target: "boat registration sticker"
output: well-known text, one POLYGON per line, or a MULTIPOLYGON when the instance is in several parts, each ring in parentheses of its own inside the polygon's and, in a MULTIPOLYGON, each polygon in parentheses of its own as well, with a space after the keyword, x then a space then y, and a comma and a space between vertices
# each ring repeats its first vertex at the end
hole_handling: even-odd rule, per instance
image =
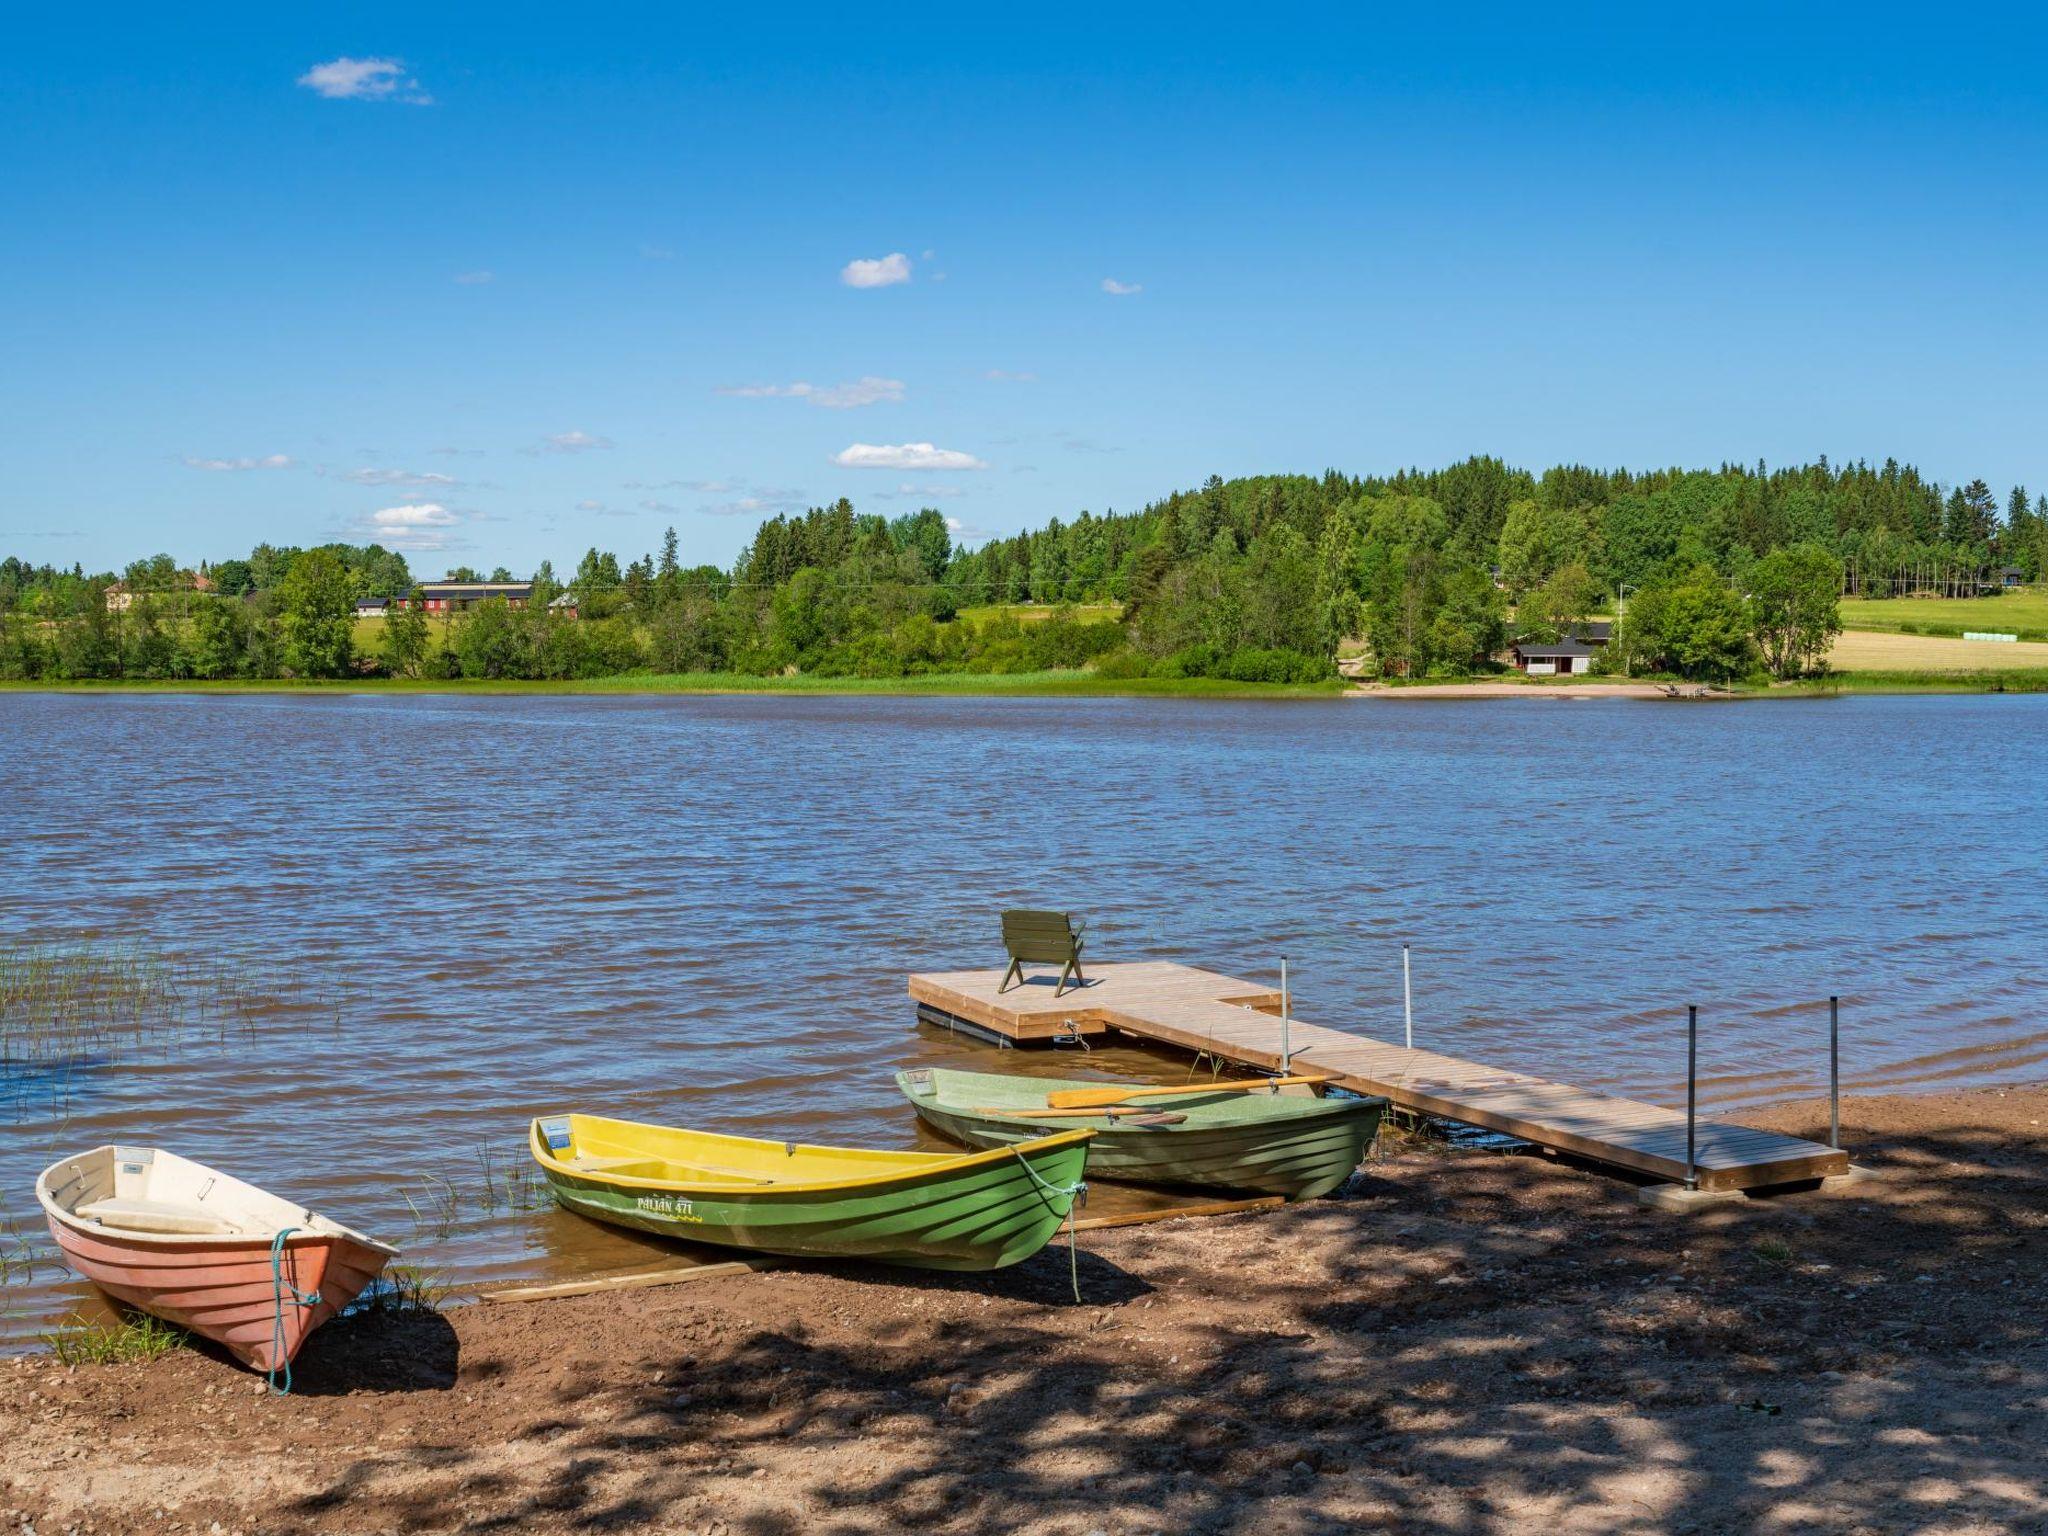
POLYGON ((702 1218, 694 1214, 692 1202, 686 1198, 662 1194, 647 1194, 634 1197, 637 1210, 683 1222, 701 1222, 702 1218))
POLYGON ((931 1096, 935 1091, 931 1071, 927 1069, 912 1069, 901 1074, 904 1084, 912 1093, 922 1096, 931 1096))
POLYGON ((115 1147, 115 1157, 121 1172, 132 1175, 140 1175, 153 1164, 154 1148, 133 1148, 115 1147))
POLYGON ((547 1145, 551 1151, 560 1152, 569 1148, 572 1140, 569 1120, 567 1116, 543 1118, 539 1123, 547 1145))

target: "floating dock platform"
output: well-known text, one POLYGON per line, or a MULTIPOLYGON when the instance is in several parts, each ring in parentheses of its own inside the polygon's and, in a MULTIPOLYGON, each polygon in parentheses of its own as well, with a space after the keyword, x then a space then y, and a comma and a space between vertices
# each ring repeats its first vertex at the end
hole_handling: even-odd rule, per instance
MULTIPOLYGON (((1687 1178, 1685 1113, 1308 1023, 1296 1016, 1289 1024, 1291 1067, 1329 1076, 1342 1088, 1384 1096, 1401 1108, 1502 1133, 1585 1159, 1680 1184, 1687 1178)), ((1088 965, 1088 982, 1057 997, 1052 976, 1036 976, 1001 993, 1002 970, 912 974, 908 991, 924 1020, 1014 1044, 1117 1032, 1264 1070, 1280 1066, 1279 990, 1168 961, 1088 965)), ((1848 1155, 1818 1142, 1701 1118, 1695 1126, 1697 1188, 1710 1191, 1758 1189, 1812 1181, 1848 1172, 1848 1155)))

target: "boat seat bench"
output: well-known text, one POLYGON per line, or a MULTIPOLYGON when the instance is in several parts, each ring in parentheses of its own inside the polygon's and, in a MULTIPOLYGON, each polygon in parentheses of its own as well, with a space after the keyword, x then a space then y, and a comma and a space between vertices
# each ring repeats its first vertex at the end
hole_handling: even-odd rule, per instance
POLYGON ((77 1215, 107 1227, 159 1234, 182 1235, 234 1235, 244 1232, 241 1226, 191 1205, 142 1199, 107 1198, 80 1205, 76 1210, 77 1215))
POLYGON ((602 1172, 625 1177, 677 1182, 767 1186, 777 1181, 755 1175, 641 1157, 577 1157, 567 1164, 576 1172, 602 1172))

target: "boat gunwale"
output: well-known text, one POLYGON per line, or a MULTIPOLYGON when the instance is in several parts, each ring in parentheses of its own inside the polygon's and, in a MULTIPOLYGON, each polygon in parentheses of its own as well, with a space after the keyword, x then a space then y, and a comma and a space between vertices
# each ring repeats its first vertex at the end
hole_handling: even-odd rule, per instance
MULTIPOLYGON (((56 1171, 102 1152, 118 1156, 120 1145, 108 1143, 58 1159, 42 1171, 36 1182, 36 1197, 47 1218, 87 1238, 119 1240, 172 1249, 189 1247, 221 1250, 245 1247, 266 1252, 276 1241, 279 1230, 288 1230, 283 1246, 287 1249, 322 1243, 347 1242, 384 1254, 387 1259, 401 1257, 402 1249, 341 1224, 301 1204, 295 1207, 325 1225, 316 1227, 296 1226, 255 1233, 158 1233, 95 1222, 60 1204, 54 1197, 51 1179, 56 1171)), ((294 1204, 273 1191, 159 1146, 150 1150, 178 1159, 217 1177, 238 1183, 289 1206, 294 1204)))
MULTIPOLYGON (((1146 1103, 1105 1105, 1100 1115, 1082 1116, 1047 1111, 1050 1107, 979 1105, 949 1102, 942 1090, 925 1096, 915 1092, 906 1081, 910 1068, 895 1073, 896 1088, 914 1109, 929 1108, 968 1120, 995 1119, 1014 1124, 1044 1125, 1047 1120, 1106 1120, 1108 1125, 1087 1127, 1097 1133, 1150 1129, 1182 1134, 1249 1127, 1260 1122, 1252 1118, 1211 1120, 1206 1123, 1151 1127, 1117 1123, 1110 1111, 1126 1116, 1147 1112, 1146 1103)), ((1208 1094, 1217 1099, 1255 1100, 1283 1107, 1271 1116, 1272 1124, 1335 1117, 1375 1105, 1383 1115, 1393 1107, 1387 1096, 1374 1094, 1290 1097, 1237 1090, 1216 1090, 1206 1085, 1192 1084, 1174 1094, 1150 1094, 1150 1109, 1158 1111, 1206 1110, 1225 1107, 1221 1104, 1177 1105, 1179 1097, 1208 1094)), ((1090 1080, 1024 1077, 956 1068, 922 1069, 951 1076, 1008 1081, 1059 1082, 1073 1088, 1113 1087, 1117 1083, 1090 1080)), ((1133 1082, 1132 1089, 1173 1086, 1140 1081, 1133 1082)))
MULTIPOLYGON (((599 1186, 690 1192, 707 1199, 738 1201, 862 1189, 881 1191, 906 1182, 1004 1160, 1029 1152, 1055 1149, 1092 1140, 1098 1132, 1090 1128, 1067 1129, 1017 1144, 952 1156, 940 1153, 904 1155, 930 1157, 930 1162, 851 1179, 784 1181, 755 1185, 707 1184, 612 1173, 597 1169, 579 1169, 554 1157, 541 1132, 542 1119, 556 1116, 534 1116, 529 1125, 530 1152, 545 1171, 599 1186)), ((832 1147, 698 1131, 689 1133, 727 1142, 778 1148, 793 1146, 812 1152, 871 1151, 882 1149, 832 1147)), ((657 1131, 674 1131, 684 1129, 568 1111, 568 1116, 657 1131)))

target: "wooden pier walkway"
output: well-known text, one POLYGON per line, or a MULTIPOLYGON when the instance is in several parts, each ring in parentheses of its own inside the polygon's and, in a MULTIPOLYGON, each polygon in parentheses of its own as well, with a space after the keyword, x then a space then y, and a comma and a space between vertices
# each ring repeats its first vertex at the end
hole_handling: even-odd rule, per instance
MULTIPOLYGON (((1485 1128, 1598 1162, 1680 1183, 1686 1178, 1684 1113, 1308 1023, 1295 1017, 1289 1027, 1292 1068, 1328 1074, 1343 1088, 1385 1096, 1402 1108, 1485 1128)), ((1055 998, 1052 977, 1036 977, 999 995, 1000 970, 913 974, 908 989, 922 1016, 935 1023, 964 1025, 1007 1041, 1025 1042, 1114 1031, 1267 1070, 1280 1064, 1279 991, 1168 961, 1088 965, 1089 985, 1055 998)), ((1795 1183, 1848 1172, 1848 1155, 1818 1142, 1702 1118, 1696 1122, 1696 1162, 1701 1190, 1737 1190, 1795 1183)))

